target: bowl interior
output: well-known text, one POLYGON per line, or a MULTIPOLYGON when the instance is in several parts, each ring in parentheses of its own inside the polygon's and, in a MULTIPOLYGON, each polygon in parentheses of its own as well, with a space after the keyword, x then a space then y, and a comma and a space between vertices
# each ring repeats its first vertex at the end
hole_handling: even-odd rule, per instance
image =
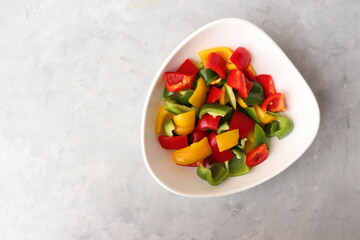
POLYGON ((225 195, 241 191, 257 185, 276 175, 288 167, 302 155, 313 141, 318 131, 320 116, 317 102, 311 90, 299 72, 283 52, 271 38, 259 28, 251 23, 240 19, 223 19, 211 23, 199 29, 183 41, 170 55, 159 70, 152 84, 144 107, 142 131, 142 145, 145 162, 152 176, 164 187, 172 192, 183 196, 196 197, 208 197, 225 195), (285 115, 292 119, 295 127, 292 133, 287 137, 280 141, 273 137, 269 143, 269 157, 265 162, 251 169, 251 173, 238 177, 230 178, 218 186, 214 187, 198 177, 196 173, 196 168, 176 166, 172 160, 171 151, 162 149, 159 144, 154 129, 155 120, 158 111, 163 104, 162 94, 164 87, 163 73, 167 71, 175 71, 186 58, 199 61, 198 52, 209 48, 225 46, 235 50, 239 45, 248 49, 252 56, 251 63, 258 74, 269 74, 273 77, 276 90, 284 94, 287 108, 285 115))

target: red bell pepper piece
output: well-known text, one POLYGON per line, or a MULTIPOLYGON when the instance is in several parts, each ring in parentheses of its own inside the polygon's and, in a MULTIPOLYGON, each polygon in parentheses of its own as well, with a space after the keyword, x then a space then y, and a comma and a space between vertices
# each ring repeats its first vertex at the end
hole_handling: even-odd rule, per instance
POLYGON ((206 100, 206 103, 213 103, 217 101, 221 98, 222 93, 221 89, 219 89, 215 86, 213 86, 211 87, 206 100))
POLYGON ((264 89, 265 97, 269 96, 270 95, 275 93, 276 92, 274 86, 273 80, 271 76, 272 75, 262 74, 257 76, 255 81, 259 82, 263 87, 264 89))
POLYGON ((227 70, 226 66, 226 62, 221 56, 216 53, 213 52, 209 54, 204 63, 204 67, 208 69, 210 69, 214 71, 223 79, 227 78, 226 77, 226 70, 227 70))
POLYGON ((216 133, 212 131, 208 137, 208 140, 213 152, 212 155, 209 156, 208 159, 209 164, 211 164, 215 162, 225 162, 233 158, 234 156, 233 152, 229 149, 222 152, 220 152, 217 144, 216 137, 216 133))
POLYGON ((240 96, 245 99, 246 98, 247 98, 250 91, 253 85, 250 81, 245 78, 243 73, 239 70, 237 69, 233 69, 229 71, 227 82, 228 85, 237 90, 238 90, 240 96))
POLYGON ((218 128, 219 123, 221 119, 221 116, 218 116, 214 118, 212 115, 208 114, 204 114, 201 118, 198 123, 198 129, 202 130, 209 129, 216 131, 218 128))
POLYGON ((243 72, 246 70, 249 65, 251 60, 251 56, 249 52, 244 48, 242 47, 238 47, 235 51, 230 58, 230 61, 236 65, 238 69, 242 71, 243 72))
POLYGON ((255 124, 254 120, 249 117, 245 114, 241 112, 237 111, 234 111, 234 113, 231 119, 229 124, 230 130, 237 129, 239 129, 239 138, 242 139, 246 137, 254 128, 255 124))
POLYGON ((176 72, 180 73, 191 74, 195 74, 200 70, 188 59, 186 59, 183 63, 177 70, 176 72))
POLYGON ((280 111, 284 112, 286 109, 284 99, 282 93, 276 93, 269 95, 264 101, 261 106, 263 110, 267 111, 276 112, 280 111))
POLYGON ((243 72, 246 78, 252 81, 256 81, 256 77, 252 71, 248 68, 243 72))
POLYGON ((201 160, 197 162, 187 165, 182 165, 178 164, 176 165, 191 167, 197 167, 201 164, 200 163, 204 166, 205 166, 206 162, 205 158, 204 160, 201 160))
POLYGON ((267 144, 262 144, 248 153, 246 159, 246 165, 249 167, 253 167, 261 163, 267 159, 268 155, 268 151, 266 145, 267 144))
POLYGON ((188 145, 188 140, 186 135, 181 136, 177 136, 169 137, 162 135, 161 134, 158 138, 161 146, 165 149, 169 149, 176 150, 187 147, 188 145))
POLYGON ((203 139, 203 138, 208 136, 208 133, 205 131, 201 130, 196 127, 193 132, 189 135, 189 140, 190 144, 191 144, 195 142, 197 142, 203 139))
POLYGON ((190 74, 171 72, 166 72, 165 75, 165 81, 166 89, 171 92, 176 92, 183 89, 191 89, 193 83, 195 79, 195 74, 190 74))

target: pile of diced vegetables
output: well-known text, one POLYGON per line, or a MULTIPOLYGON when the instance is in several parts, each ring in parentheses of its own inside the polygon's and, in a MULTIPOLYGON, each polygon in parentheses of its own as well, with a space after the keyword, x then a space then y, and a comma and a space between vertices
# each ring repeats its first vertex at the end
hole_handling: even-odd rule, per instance
POLYGON ((257 75, 251 64, 251 55, 244 47, 238 47, 234 52, 228 47, 218 47, 198 52, 201 62, 193 62, 189 59, 185 60, 181 66, 174 72, 168 72, 164 73, 165 87, 163 95, 166 104, 158 111, 155 128, 160 143, 163 148, 173 150, 172 155, 174 162, 179 165, 191 167, 197 167, 198 176, 214 186, 219 184, 229 177, 238 176, 249 173, 251 168, 265 161, 268 156, 267 138, 276 136, 279 140, 289 135, 293 129, 293 122, 288 118, 278 113, 286 110, 283 94, 276 92, 272 76, 265 74, 257 75))

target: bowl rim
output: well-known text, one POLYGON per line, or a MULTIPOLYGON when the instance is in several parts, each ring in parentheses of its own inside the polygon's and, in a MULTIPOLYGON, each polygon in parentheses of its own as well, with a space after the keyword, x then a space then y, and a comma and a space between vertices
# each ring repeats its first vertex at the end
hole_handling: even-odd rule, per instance
POLYGON ((261 184, 278 175, 299 159, 309 148, 316 138, 320 125, 320 112, 319 105, 312 90, 296 67, 273 39, 262 29, 250 21, 238 18, 222 18, 206 24, 199 28, 179 43, 172 51, 165 60, 153 78, 150 87, 146 96, 142 112, 141 127, 141 148, 143 157, 146 167, 157 183, 170 192, 183 197, 196 198, 208 198, 225 196, 244 191, 261 184), (255 28, 264 34, 273 42, 275 47, 278 48, 286 61, 290 62, 294 69, 301 77, 309 91, 312 98, 314 97, 316 116, 314 116, 316 127, 316 129, 308 142, 304 145, 303 150, 298 153, 294 159, 276 170, 272 175, 258 180, 242 188, 237 188, 221 192, 217 192, 206 194, 190 194, 179 191, 169 187, 159 179, 153 171, 149 164, 145 148, 145 124, 146 114, 152 93, 159 78, 166 66, 169 62, 179 50, 198 34, 220 23, 232 22, 235 21, 249 25, 253 28, 255 28))

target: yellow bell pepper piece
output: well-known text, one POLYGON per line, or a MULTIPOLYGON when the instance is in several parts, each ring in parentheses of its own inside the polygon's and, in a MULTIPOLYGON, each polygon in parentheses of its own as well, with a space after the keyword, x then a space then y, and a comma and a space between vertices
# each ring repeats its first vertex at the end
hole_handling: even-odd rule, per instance
POLYGON ((248 107, 246 103, 245 102, 238 93, 237 91, 235 96, 238 103, 242 108, 247 108, 248 107))
POLYGON ((266 124, 270 122, 275 121, 277 119, 276 116, 274 116, 267 114, 265 110, 264 110, 259 106, 255 104, 253 106, 259 119, 262 124, 266 124))
POLYGON ((248 141, 252 142, 253 144, 254 140, 254 131, 252 131, 254 130, 250 131, 247 137, 248 141))
POLYGON ((213 52, 217 53, 219 55, 227 62, 226 66, 228 70, 235 69, 237 69, 236 65, 233 64, 230 60, 231 55, 233 54, 232 50, 226 47, 215 47, 217 48, 213 48, 202 51, 198 53, 202 62, 204 62, 209 54, 213 52))
POLYGON ((187 147, 177 150, 172 153, 173 158, 176 163, 182 165, 186 165, 194 163, 204 159, 212 154, 212 150, 207 138, 208 137, 204 137, 201 141, 197 142, 194 143, 187 147))
POLYGON ((216 141, 220 152, 222 152, 235 146, 238 144, 239 134, 239 129, 235 129, 219 134, 220 135, 216 135, 216 141))
POLYGON ((163 126, 166 119, 168 117, 170 113, 164 109, 167 107, 164 105, 159 111, 157 115, 155 126, 155 130, 156 134, 160 134, 163 133, 163 126))
POLYGON ((226 92, 225 87, 224 85, 221 89, 222 93, 221 98, 220 96, 219 102, 222 106, 223 105, 227 104, 228 100, 228 98, 226 92))
POLYGON ((195 90, 192 96, 190 97, 189 102, 191 104, 197 108, 200 109, 204 104, 205 103, 207 94, 208 88, 205 83, 205 81, 201 78, 199 78, 197 82, 197 85, 195 90))
POLYGON ((180 114, 174 116, 173 119, 175 126, 175 133, 179 135, 185 135, 189 134, 194 130, 195 122, 195 111, 194 110, 180 114))
POLYGON ((250 64, 247 69, 248 70, 252 72, 254 76, 258 76, 257 75, 254 69, 251 64, 250 64))

